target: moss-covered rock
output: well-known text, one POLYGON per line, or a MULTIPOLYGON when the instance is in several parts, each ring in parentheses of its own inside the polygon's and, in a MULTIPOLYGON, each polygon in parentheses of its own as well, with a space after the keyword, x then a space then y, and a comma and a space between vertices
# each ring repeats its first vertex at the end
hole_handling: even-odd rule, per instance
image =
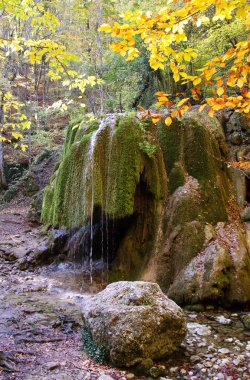
POLYGON ((85 330, 85 337, 89 333, 86 347, 94 355, 104 352, 111 363, 119 367, 131 367, 142 363, 149 360, 158 360, 166 357, 179 349, 179 347, 186 334, 186 323, 184 314, 180 308, 162 292, 158 285, 150 282, 125 282, 121 281, 108 285, 106 289, 94 296, 87 299, 83 304, 83 319, 85 330))
POLYGON ((11 186, 4 194, 3 199, 5 202, 9 202, 17 195, 19 190, 18 187, 14 186, 11 186))
POLYGON ((90 218, 95 207, 100 207, 105 214, 114 218, 120 218, 134 214, 134 201, 136 189, 142 175, 147 185, 148 191, 152 193, 156 200, 160 200, 164 198, 166 192, 165 179, 166 175, 161 155, 159 148, 150 159, 141 149, 139 145, 144 139, 139 120, 134 117, 127 117, 111 117, 102 121, 97 130, 96 125, 86 126, 82 125, 70 127, 68 131, 62 161, 45 192, 42 216, 44 223, 69 227, 78 227, 86 223, 90 218))
POLYGON ((34 195, 30 204, 28 212, 28 217, 29 221, 36 222, 40 222, 41 218, 42 207, 43 197, 44 190, 42 190, 40 191, 34 195))
MULTIPOLYGON (((102 244, 106 241, 107 259, 111 272, 109 277, 111 281, 144 279, 158 282, 177 302, 187 304, 197 304, 213 302, 231 304, 237 301, 244 303, 250 300, 249 287, 250 259, 243 225, 237 224, 234 234, 229 232, 232 227, 232 199, 235 193, 226 163, 227 147, 223 130, 217 119, 210 118, 207 114, 192 110, 181 120, 175 120, 168 129, 164 123, 157 128, 148 121, 140 121, 135 115, 119 116, 112 115, 99 122, 94 121, 87 125, 80 123, 70 125, 68 129, 61 162, 54 172, 44 194, 42 217, 44 223, 70 229, 88 225, 101 228, 102 244), (108 233, 118 237, 115 250, 109 258, 110 238, 103 233, 104 225, 108 233), (239 241, 239 248, 222 243, 228 239, 223 234, 228 234, 230 243, 239 241), (122 233, 117 234, 109 227, 116 224, 123 227, 122 233)), ((237 208, 234 207, 233 219, 237 218, 237 208)))

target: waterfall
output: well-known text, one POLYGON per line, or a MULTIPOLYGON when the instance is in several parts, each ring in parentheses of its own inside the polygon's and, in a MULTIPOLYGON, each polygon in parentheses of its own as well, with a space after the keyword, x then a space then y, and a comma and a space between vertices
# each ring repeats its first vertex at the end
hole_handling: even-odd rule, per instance
MULTIPOLYGON (((90 281, 92 285, 93 279, 93 222, 95 202, 95 173, 94 169, 95 155, 95 151, 98 140, 98 138, 106 128, 109 130, 108 155, 108 167, 106 168, 107 172, 107 187, 104 192, 102 187, 102 198, 104 193, 106 194, 105 205, 107 207, 108 201, 110 182, 109 177, 111 157, 112 153, 112 143, 115 130, 117 115, 111 115, 101 121, 98 129, 92 134, 89 145, 88 156, 88 161, 85 167, 84 174, 84 182, 87 189, 89 184, 89 190, 91 191, 90 216, 90 240, 89 263, 90 281)), ((108 236, 108 216, 106 213, 105 217, 106 221, 106 239, 107 243, 106 250, 107 272, 108 272, 109 259, 108 254, 109 249, 108 236)), ((104 263, 104 246, 103 248, 104 240, 104 213, 102 209, 102 259, 104 263)), ((84 214, 87 215, 88 211, 85 206, 84 214)), ((84 196, 86 196, 87 191, 85 191, 84 196)))

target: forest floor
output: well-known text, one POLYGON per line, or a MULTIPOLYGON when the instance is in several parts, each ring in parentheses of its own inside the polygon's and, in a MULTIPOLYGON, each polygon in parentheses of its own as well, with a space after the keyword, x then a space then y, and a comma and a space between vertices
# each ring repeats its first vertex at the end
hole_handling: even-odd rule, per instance
MULTIPOLYGON (((39 226, 30 226, 26 218, 27 207, 14 204, 5 207, 0 212, 0 380, 104 380, 151 379, 151 377, 140 377, 131 373, 96 363, 85 354, 82 347, 81 332, 81 311, 83 299, 91 295, 79 292, 71 266, 57 264, 31 270, 23 270, 25 261, 33 251, 44 245, 47 237, 42 236, 39 226)), ((205 379, 224 380, 250 379, 250 326, 244 324, 244 310, 233 311, 217 310, 211 308, 201 313, 187 312, 188 326, 188 334, 179 354, 168 360, 157 364, 151 376, 158 371, 163 372, 157 379, 205 379)))

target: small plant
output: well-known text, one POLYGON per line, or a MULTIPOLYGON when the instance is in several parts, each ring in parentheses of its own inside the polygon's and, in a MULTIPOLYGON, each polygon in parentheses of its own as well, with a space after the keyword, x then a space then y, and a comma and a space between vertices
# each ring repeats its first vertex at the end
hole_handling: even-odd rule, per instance
POLYGON ((98 363, 103 363, 107 362, 107 351, 105 347, 99 345, 95 342, 94 342, 90 331, 85 325, 83 328, 82 335, 83 345, 84 351, 98 363))
POLYGON ((145 153, 147 154, 149 158, 152 158, 155 153, 157 149, 157 146, 154 144, 149 143, 148 141, 143 141, 145 142, 139 143, 139 145, 140 149, 145 153))

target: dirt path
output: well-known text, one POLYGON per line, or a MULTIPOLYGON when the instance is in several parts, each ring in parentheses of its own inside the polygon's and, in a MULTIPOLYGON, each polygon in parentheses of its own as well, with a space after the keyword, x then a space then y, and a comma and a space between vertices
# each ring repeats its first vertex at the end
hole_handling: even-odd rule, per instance
POLYGON ((233 380, 250 379, 250 329, 242 321, 245 315, 239 311, 230 313, 223 310, 216 311, 212 309, 199 314, 192 312, 187 313, 189 331, 180 353, 167 361, 160 363, 149 377, 139 377, 127 372, 120 371, 104 365, 97 364, 83 352, 81 338, 81 304, 84 298, 90 295, 80 293, 78 289, 75 267, 60 264, 32 271, 19 270, 22 264, 29 259, 33 252, 46 243, 46 238, 40 235, 39 227, 30 227, 25 216, 27 211, 25 207, 13 206, 0 211, 0 380, 108 380, 149 379, 156 378, 161 380, 178 379, 197 380, 195 379, 233 380), (161 375, 157 377, 156 374, 160 369, 161 375))
POLYGON ((81 323, 80 308, 68 294, 58 293, 58 289, 54 286, 50 276, 18 270, 18 264, 40 246, 44 244, 46 239, 39 235, 39 228, 30 228, 25 216, 27 211, 25 207, 14 206, 0 211, 0 356, 0 379, 9 380, 33 380, 90 379, 97 379, 99 375, 104 373, 109 374, 115 379, 125 378, 121 372, 110 369, 105 366, 97 365, 84 354, 82 348, 80 322, 81 323))

